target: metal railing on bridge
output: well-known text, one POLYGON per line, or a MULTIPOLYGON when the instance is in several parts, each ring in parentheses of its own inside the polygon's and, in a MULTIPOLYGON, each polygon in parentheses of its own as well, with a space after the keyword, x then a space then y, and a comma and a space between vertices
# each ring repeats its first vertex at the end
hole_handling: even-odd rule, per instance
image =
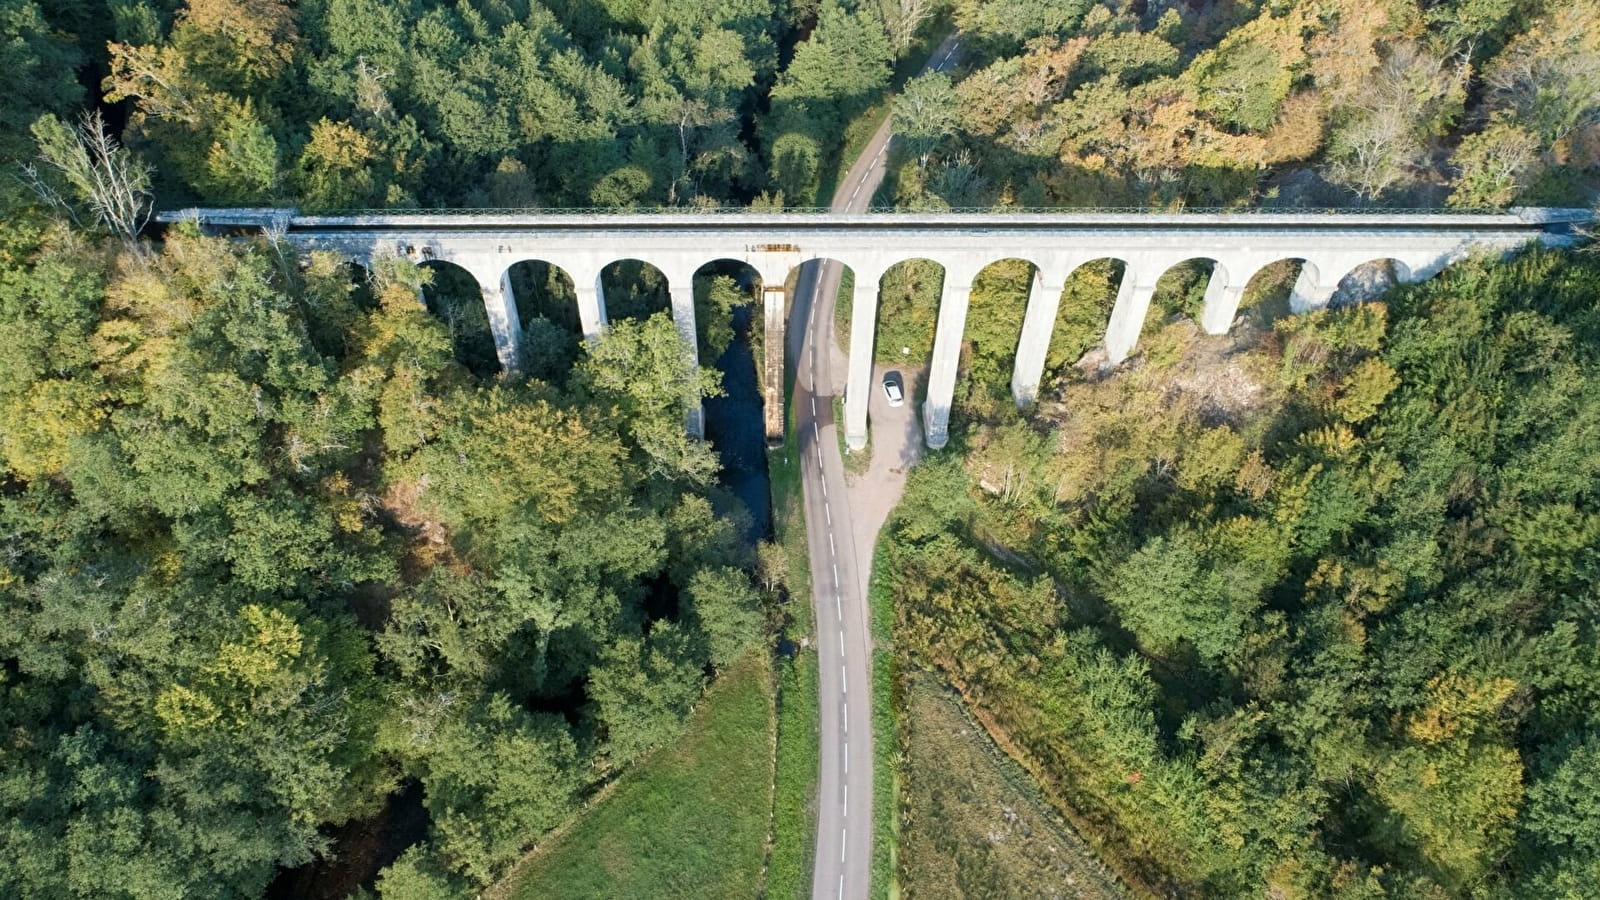
MULTIPOLYGON (((918 216, 951 214, 956 215, 1138 215, 1360 215, 1517 215, 1522 208, 1389 207, 1373 206, 1347 207, 1024 207, 966 207, 910 208, 873 206, 857 214, 918 216)), ((407 215, 450 216, 554 216, 577 215, 638 216, 665 215, 683 216, 740 213, 756 215, 839 215, 828 207, 759 207, 726 205, 722 206, 625 207, 403 208, 354 208, 298 210, 299 215, 319 217, 353 217, 407 215)))

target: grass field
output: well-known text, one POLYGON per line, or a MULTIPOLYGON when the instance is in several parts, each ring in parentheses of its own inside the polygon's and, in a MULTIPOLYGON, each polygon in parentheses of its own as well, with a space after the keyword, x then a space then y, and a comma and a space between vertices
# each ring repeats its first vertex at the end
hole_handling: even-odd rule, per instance
POLYGON ((526 859, 493 894, 523 900, 530 898, 749 898, 759 894, 771 806, 774 712, 770 691, 771 670, 765 648, 748 654, 722 674, 693 713, 685 737, 645 759, 567 831, 526 859))
POLYGON ((903 824, 899 839, 899 878, 907 896, 919 898, 1036 898, 1068 897, 1101 900, 1126 896, 1114 879, 1037 794, 1028 775, 995 746, 981 726, 968 717, 957 699, 933 676, 920 672, 905 679, 905 748, 900 801, 903 824))

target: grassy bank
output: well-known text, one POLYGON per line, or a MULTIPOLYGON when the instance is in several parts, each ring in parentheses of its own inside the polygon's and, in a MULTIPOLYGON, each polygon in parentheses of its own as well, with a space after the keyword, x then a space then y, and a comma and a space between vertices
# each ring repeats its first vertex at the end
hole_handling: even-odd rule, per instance
POLYGON ((792 660, 779 660, 777 671, 778 715, 778 741, 772 833, 765 896, 782 900, 809 897, 814 858, 816 803, 819 761, 818 677, 815 655, 807 653, 792 660))
MULTIPOLYGON (((765 891, 767 897, 786 899, 810 896, 814 844, 819 756, 819 709, 816 655, 808 649, 776 661, 775 685, 778 714, 775 789, 765 891)), ((781 612, 780 638, 793 646, 813 631, 814 612, 812 607, 798 445, 791 402, 785 445, 769 452, 768 465, 773 507, 774 541, 783 549, 787 565, 788 602, 781 612)))
POLYGON ((676 743, 657 752, 621 778, 617 786, 568 831, 526 859, 492 894, 504 898, 699 897, 747 897, 757 894, 768 827, 774 711, 769 690, 771 671, 768 654, 756 649, 728 668, 717 680, 691 716, 687 733, 676 743))
POLYGON ((900 835, 898 875, 908 894, 920 897, 1074 897, 1083 900, 1109 900, 1127 895, 1108 871, 1041 796, 1031 777, 993 743, 984 728, 970 717, 954 694, 930 673, 910 673, 905 680, 904 754, 901 799, 904 826, 900 835))
POLYGON ((873 851, 870 895, 874 898, 896 898, 900 893, 897 877, 898 855, 898 763, 900 742, 898 732, 898 667, 892 639, 893 603, 885 554, 874 553, 873 571, 869 591, 870 614, 873 643, 872 659, 873 693, 873 804, 873 851))
POLYGON ((834 338, 839 347, 849 351, 852 328, 854 286, 855 272, 849 266, 842 266, 839 291, 836 298, 834 312, 834 338))

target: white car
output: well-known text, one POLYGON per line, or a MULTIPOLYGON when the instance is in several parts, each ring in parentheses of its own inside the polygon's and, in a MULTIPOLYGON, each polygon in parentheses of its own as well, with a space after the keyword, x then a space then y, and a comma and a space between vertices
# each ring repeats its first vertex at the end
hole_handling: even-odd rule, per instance
POLYGON ((896 371, 890 371, 885 374, 883 381, 883 388, 890 407, 901 407, 904 401, 902 376, 896 371))

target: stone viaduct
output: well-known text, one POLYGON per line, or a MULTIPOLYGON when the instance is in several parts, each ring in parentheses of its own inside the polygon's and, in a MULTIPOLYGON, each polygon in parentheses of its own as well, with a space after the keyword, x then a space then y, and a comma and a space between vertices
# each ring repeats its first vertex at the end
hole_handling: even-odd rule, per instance
MULTIPOLYGON (((944 277, 923 415, 926 442, 935 449, 945 443, 971 285, 982 269, 998 260, 1021 259, 1035 267, 1011 384, 1018 405, 1031 404, 1040 381, 1064 283, 1076 268, 1095 259, 1119 259, 1125 267, 1103 339, 1109 363, 1119 363, 1135 349, 1158 279, 1173 266, 1192 259, 1214 262, 1200 324, 1208 334, 1227 333, 1250 278, 1271 263, 1290 259, 1302 263, 1290 300, 1294 312, 1326 306, 1345 277, 1370 262, 1389 261, 1398 281, 1421 281, 1471 253, 1503 254, 1533 241, 1567 245, 1586 210, 1523 209, 1501 214, 1406 213, 1003 213, 830 215, 817 213, 677 212, 647 214, 441 213, 316 216, 267 209, 198 209, 162 214, 163 222, 195 219, 211 230, 262 230, 305 251, 329 250, 366 265, 382 254, 458 265, 474 276, 482 291, 501 364, 508 372, 518 368, 520 325, 508 274, 516 262, 541 261, 562 269, 573 282, 584 336, 595 339, 608 324, 601 270, 610 263, 630 258, 654 265, 665 277, 687 365, 697 364, 692 278, 704 264, 733 259, 752 267, 768 291, 779 291, 796 267, 811 260, 835 259, 855 272, 844 427, 851 447, 865 446, 880 277, 895 263, 920 257, 941 265, 944 277)), ((688 429, 702 434, 700 409, 688 411, 688 429)), ((769 324, 783 315, 781 303, 769 303, 769 324)))

